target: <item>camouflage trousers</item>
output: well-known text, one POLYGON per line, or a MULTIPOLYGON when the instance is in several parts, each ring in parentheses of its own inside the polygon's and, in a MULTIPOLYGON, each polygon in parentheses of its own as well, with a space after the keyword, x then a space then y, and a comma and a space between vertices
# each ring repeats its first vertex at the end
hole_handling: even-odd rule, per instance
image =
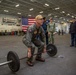
MULTIPOLYGON (((35 47, 39 48, 38 49, 36 58, 41 58, 44 48, 44 43, 40 40, 36 39, 32 41, 31 46, 31 57, 26 60, 28 61, 32 61, 33 60, 34 50, 35 52, 35 47)), ((26 45, 27 47, 27 44, 26 45)))
POLYGON ((48 38, 48 42, 52 44, 54 44, 54 37, 53 32, 50 32, 50 34, 48 38))

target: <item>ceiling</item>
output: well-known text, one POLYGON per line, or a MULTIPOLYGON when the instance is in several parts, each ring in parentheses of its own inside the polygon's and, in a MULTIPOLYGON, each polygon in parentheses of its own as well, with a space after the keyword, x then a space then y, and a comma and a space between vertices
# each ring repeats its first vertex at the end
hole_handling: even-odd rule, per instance
POLYGON ((24 17, 33 16, 34 17, 38 14, 42 14, 43 16, 50 17, 51 16, 55 18, 67 18, 76 17, 76 0, 0 0, 0 14, 6 14, 18 16, 26 16, 24 17))

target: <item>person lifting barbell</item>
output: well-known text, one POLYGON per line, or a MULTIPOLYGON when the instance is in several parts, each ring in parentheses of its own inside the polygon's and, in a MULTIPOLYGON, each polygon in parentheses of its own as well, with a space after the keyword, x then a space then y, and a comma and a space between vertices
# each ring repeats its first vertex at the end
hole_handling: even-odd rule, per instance
POLYGON ((34 65, 32 61, 33 60, 33 56, 35 48, 35 46, 38 47, 38 53, 36 57, 37 62, 38 61, 45 62, 45 59, 42 58, 42 53, 45 52, 46 52, 46 48, 45 39, 45 34, 43 28, 41 26, 43 23, 43 19, 42 15, 37 15, 35 18, 36 21, 35 24, 32 25, 28 27, 27 31, 24 38, 24 40, 25 38, 24 43, 28 48, 27 56, 28 56, 27 60, 27 64, 30 66, 33 66, 34 65))

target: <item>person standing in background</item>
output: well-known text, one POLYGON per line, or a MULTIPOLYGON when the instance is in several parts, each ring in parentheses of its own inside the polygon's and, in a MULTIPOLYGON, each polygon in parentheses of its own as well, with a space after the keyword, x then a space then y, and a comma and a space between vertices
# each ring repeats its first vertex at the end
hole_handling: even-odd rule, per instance
POLYGON ((46 38, 46 46, 48 43, 48 37, 47 26, 46 17, 43 17, 43 22, 42 26, 44 30, 46 38))
POLYGON ((54 44, 54 40, 55 28, 55 23, 53 22, 53 18, 51 16, 50 21, 47 26, 48 35, 49 37, 48 36, 49 42, 50 43, 54 44))
POLYGON ((58 35, 62 34, 61 33, 61 32, 59 28, 58 35))
POLYGON ((63 36, 64 32, 62 29, 62 34, 63 36))
POLYGON ((73 17, 72 22, 70 25, 69 32, 71 36, 71 43, 70 47, 71 47, 75 46, 76 48, 76 19, 74 18, 73 17))

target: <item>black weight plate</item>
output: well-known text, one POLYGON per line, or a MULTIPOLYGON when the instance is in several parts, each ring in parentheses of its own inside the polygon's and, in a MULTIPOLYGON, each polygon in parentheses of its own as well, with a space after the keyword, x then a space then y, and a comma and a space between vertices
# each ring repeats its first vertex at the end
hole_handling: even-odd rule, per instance
POLYGON ((46 48, 47 52, 48 55, 52 57, 56 55, 57 54, 57 50, 56 46, 52 44, 48 44, 46 48))
POLYGON ((18 56, 16 52, 12 51, 9 51, 7 57, 7 61, 13 60, 12 61, 12 62, 8 64, 8 65, 12 72, 17 72, 19 70, 20 66, 20 61, 18 56))

